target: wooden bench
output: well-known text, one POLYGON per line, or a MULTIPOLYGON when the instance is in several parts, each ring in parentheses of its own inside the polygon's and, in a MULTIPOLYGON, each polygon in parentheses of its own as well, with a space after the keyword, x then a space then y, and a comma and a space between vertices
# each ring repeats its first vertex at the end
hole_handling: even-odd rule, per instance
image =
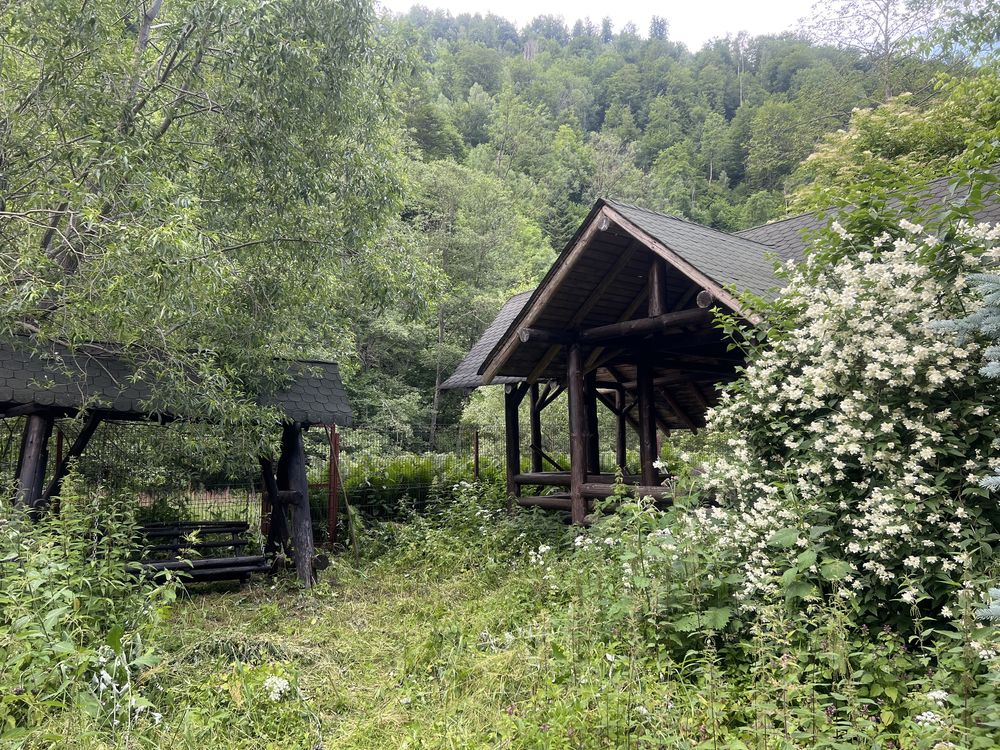
POLYGON ((186 580, 194 582, 229 580, 245 581, 252 574, 270 571, 270 565, 263 555, 249 555, 241 554, 250 543, 246 537, 250 525, 242 521, 182 521, 145 524, 139 527, 140 542, 143 549, 142 566, 155 575, 161 575, 167 571, 173 571, 183 575, 186 580))

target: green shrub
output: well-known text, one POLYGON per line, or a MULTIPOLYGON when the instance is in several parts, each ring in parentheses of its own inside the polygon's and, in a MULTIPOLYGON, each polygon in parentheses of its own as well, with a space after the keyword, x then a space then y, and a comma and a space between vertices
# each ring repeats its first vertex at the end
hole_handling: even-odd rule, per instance
POLYGON ((175 598, 172 584, 156 585, 135 572, 130 561, 134 552, 134 511, 130 502, 97 492, 85 496, 76 493, 72 479, 66 483, 59 514, 47 513, 36 522, 18 509, 5 509, 0 521, 0 739, 11 743, 57 711, 74 706, 114 734, 155 713, 141 689, 142 672, 155 661, 146 639, 162 610, 175 598))

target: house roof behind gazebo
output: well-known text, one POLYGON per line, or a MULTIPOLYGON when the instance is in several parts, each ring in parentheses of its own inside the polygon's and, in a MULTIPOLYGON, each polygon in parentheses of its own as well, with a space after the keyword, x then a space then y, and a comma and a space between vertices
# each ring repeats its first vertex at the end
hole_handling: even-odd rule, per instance
MULTIPOLYGON (((35 408, 70 415, 84 408, 110 419, 134 420, 183 418, 183 411, 156 407, 152 384, 136 378, 134 368, 127 360, 104 352, 90 353, 85 350, 73 352, 58 346, 51 346, 47 353, 41 353, 23 343, 0 342, 0 415, 24 413, 35 408)), ((289 384, 282 390, 260 399, 261 405, 277 407, 288 421, 304 424, 337 424, 345 427, 351 424, 352 413, 336 362, 315 360, 301 360, 288 363, 289 384)))

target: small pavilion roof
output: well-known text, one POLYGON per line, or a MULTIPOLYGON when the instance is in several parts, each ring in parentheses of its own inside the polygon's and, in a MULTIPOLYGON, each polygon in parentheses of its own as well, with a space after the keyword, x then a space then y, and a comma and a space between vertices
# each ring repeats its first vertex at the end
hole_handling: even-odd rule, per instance
MULTIPOLYGON (((53 345, 48 353, 41 353, 23 343, 0 342, 0 416, 34 407, 70 415, 84 408, 97 412, 110 419, 143 420, 154 418, 170 419, 184 416, 181 410, 157 409, 153 385, 136 377, 134 368, 126 359, 102 352, 72 351, 53 345)), ((304 424, 337 424, 345 427, 351 424, 352 413, 336 362, 299 359, 288 364, 289 382, 287 388, 260 399, 261 405, 277 407, 288 421, 304 424)))

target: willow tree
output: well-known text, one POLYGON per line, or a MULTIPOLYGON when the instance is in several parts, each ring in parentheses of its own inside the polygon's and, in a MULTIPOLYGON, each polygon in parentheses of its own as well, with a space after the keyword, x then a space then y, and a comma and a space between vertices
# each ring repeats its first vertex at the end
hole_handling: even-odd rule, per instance
POLYGON ((348 308, 359 295, 385 296, 400 254, 375 245, 379 227, 393 205, 394 186, 386 125, 388 110, 383 92, 390 65, 375 44, 372 10, 363 0, 0 0, 0 336, 24 335, 37 345, 113 342, 134 358, 142 376, 158 380, 164 400, 183 400, 189 410, 224 420, 247 417, 255 391, 278 377, 275 359, 313 353, 340 356, 350 349, 348 308))

